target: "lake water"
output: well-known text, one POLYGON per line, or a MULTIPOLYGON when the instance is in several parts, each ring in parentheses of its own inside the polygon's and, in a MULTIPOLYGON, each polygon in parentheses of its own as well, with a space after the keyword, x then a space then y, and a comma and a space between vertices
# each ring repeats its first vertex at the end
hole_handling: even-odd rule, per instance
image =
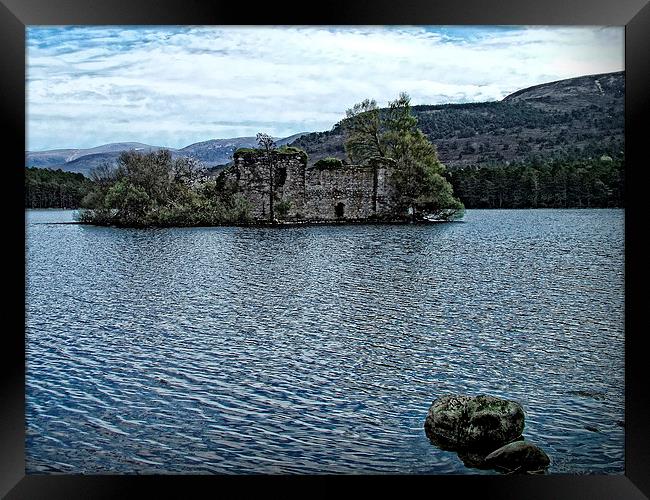
POLYGON ((490 394, 520 401, 526 413, 525 438, 543 448, 553 460, 548 473, 624 473, 624 210, 467 210, 464 222, 424 226, 335 226, 290 228, 186 228, 134 230, 48 223, 73 220, 73 211, 26 211, 26 323, 26 468, 28 473, 354 473, 495 474, 465 467, 455 453, 437 449, 426 438, 422 424, 432 400, 446 393, 490 394))

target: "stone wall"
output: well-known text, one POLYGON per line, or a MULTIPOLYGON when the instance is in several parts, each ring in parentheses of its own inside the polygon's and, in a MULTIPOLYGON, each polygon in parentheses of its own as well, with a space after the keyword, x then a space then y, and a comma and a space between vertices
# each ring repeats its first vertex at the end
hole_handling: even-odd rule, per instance
MULTIPOLYGON (((269 167, 264 155, 254 152, 246 152, 234 154, 234 165, 226 170, 223 174, 228 178, 236 181, 241 191, 251 205, 251 215, 256 219, 268 219, 270 204, 270 182, 269 167)), ((274 207, 283 201, 289 201, 291 205, 286 217, 296 219, 303 211, 306 157, 305 153, 274 153, 273 158, 273 177, 274 207)), ((276 209, 276 219, 278 214, 276 209)))
MULTIPOLYGON (((390 160, 376 160, 367 165, 344 165, 334 168, 307 168, 307 156, 301 152, 275 152, 273 156, 274 173, 273 182, 275 216, 279 219, 278 204, 284 201, 291 204, 285 219, 294 220, 332 221, 337 220, 362 220, 390 213, 394 190, 391 182, 392 164, 390 160)), ((223 172, 226 177, 237 182, 242 193, 248 200, 251 205, 251 215, 257 220, 268 220, 270 199, 269 167, 265 156, 256 150, 237 152, 234 156, 234 165, 223 172)))

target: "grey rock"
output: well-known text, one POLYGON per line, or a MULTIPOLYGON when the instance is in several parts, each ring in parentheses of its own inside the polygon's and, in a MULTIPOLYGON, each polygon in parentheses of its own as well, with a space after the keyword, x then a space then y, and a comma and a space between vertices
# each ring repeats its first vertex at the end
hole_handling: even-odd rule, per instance
POLYGON ((482 449, 492 449, 512 441, 520 437, 524 428, 525 415, 522 407, 516 402, 491 396, 482 395, 474 397, 463 395, 446 395, 435 400, 429 409, 425 422, 425 430, 430 440, 440 447, 455 450, 482 449))
POLYGON ((517 441, 505 445, 487 455, 484 462, 486 466, 511 472, 543 471, 549 466, 550 460, 547 454, 538 447, 525 441, 517 441))
MULTIPOLYGON (((494 449, 468 449, 466 450, 456 450, 458 456, 466 467, 470 468, 485 469, 492 469, 493 467, 486 463, 486 458, 494 449)), ((524 440, 523 436, 519 436, 515 441, 522 441, 524 440)))

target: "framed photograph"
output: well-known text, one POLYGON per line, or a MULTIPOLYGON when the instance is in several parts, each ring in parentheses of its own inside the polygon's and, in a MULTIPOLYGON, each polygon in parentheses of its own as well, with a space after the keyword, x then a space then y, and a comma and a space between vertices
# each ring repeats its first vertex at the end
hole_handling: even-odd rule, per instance
POLYGON ((257 483, 289 476, 282 484, 353 476, 367 487, 384 488, 386 475, 394 481, 502 498, 649 498, 648 396, 644 381, 637 249, 642 211, 636 208, 642 163, 642 120, 648 105, 650 9, 644 0, 617 3, 553 0, 542 9, 535 2, 380 2, 369 5, 336 3, 311 16, 302 5, 270 5, 248 11, 220 2, 106 2, 1 0, 2 77, 0 90, 6 127, 10 280, 3 368, 0 492, 8 498, 123 497, 138 487, 172 496, 193 486, 236 485, 253 474, 257 483))

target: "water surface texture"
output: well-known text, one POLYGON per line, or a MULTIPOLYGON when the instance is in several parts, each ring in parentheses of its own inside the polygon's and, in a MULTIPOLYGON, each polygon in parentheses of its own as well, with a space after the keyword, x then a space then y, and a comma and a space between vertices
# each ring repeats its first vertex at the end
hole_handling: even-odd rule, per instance
POLYGON ((623 473, 624 446, 624 210, 468 210, 464 222, 424 226, 333 226, 290 228, 184 228, 133 230, 50 223, 73 219, 72 211, 27 211, 26 376, 26 467, 28 473, 411 473, 494 474, 465 467, 455 453, 440 450, 428 442, 422 425, 432 400, 447 393, 490 394, 520 401, 526 413, 525 438, 545 449, 552 461, 548 473, 623 473))

